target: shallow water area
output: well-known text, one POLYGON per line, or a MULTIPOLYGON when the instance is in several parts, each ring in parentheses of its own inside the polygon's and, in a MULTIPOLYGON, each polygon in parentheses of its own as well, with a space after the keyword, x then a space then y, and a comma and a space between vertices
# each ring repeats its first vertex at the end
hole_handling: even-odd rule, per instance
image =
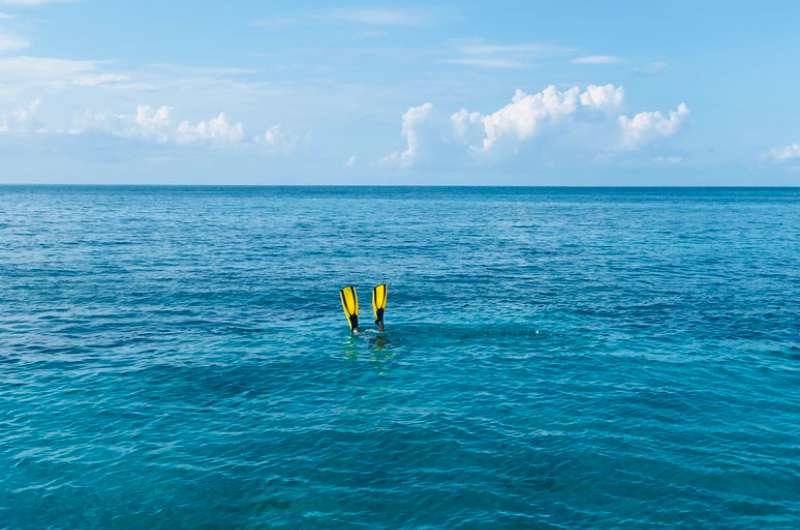
POLYGON ((0 195, 0 528, 350 527, 355 528, 674 528, 796 528, 800 522, 800 272, 800 191, 793 189, 317 188, 5 187, 0 195), (337 290, 350 282, 359 288, 364 334, 349 336, 337 290), (390 286, 385 334, 370 329, 369 291, 379 281, 390 286))

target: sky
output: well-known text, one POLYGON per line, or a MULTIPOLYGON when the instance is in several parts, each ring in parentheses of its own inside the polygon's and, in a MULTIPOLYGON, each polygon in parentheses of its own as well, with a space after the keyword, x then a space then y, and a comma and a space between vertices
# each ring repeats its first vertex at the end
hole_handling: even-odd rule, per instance
POLYGON ((447 3, 171 0, 0 0, 0 183, 161 184, 588 185, 800 185, 800 31, 800 2, 581 2, 485 1, 447 3))

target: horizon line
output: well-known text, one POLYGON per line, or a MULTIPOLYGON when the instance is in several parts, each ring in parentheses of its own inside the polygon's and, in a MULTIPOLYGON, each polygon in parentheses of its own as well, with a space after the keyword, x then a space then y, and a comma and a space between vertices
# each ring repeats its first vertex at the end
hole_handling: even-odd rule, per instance
POLYGON ((202 184, 150 183, 0 183, 0 187, 6 188, 13 187, 103 187, 107 188, 124 187, 155 188, 163 187, 178 188, 432 188, 464 188, 487 189, 516 188, 525 189, 539 188, 560 189, 698 189, 800 189, 800 184, 796 185, 694 185, 631 185, 625 184, 617 185, 545 184, 512 184, 498 185, 476 184, 202 184))

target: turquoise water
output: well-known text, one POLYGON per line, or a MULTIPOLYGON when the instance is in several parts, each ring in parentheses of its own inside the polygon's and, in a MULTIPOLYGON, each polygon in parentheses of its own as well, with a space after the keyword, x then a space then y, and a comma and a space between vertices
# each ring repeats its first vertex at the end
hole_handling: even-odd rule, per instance
POLYGON ((616 528, 798 528, 800 515, 800 189, 138 188, 0 187, 0 527, 15 528, 616 528), (350 337, 338 301, 338 287, 351 282, 360 289, 364 327, 370 328, 368 289, 379 280, 390 284, 387 332, 350 337))

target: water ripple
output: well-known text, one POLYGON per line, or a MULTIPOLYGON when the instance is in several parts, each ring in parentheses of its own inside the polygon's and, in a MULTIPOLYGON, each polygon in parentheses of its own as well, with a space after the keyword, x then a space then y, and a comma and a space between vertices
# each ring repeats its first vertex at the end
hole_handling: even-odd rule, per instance
POLYGON ((0 526, 11 528, 194 528, 241 527, 326 528, 797 528, 800 520, 800 334, 800 277, 794 267, 800 247, 800 193, 794 190, 607 190, 280 188, 93 188, 3 187, 0 195, 0 526), (391 284, 387 333, 348 337, 335 293, 344 282, 358 285, 363 299, 377 280, 391 284))

